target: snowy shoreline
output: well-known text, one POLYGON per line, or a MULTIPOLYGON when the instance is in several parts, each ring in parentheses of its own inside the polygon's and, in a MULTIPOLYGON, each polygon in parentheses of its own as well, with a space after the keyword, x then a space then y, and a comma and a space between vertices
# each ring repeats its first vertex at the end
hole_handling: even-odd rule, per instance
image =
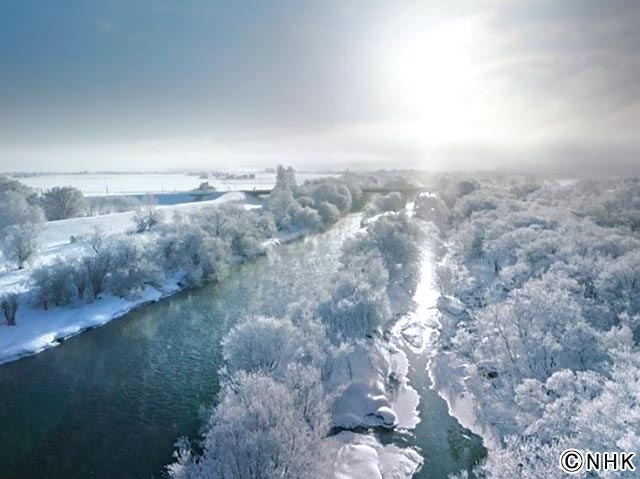
MULTIPOLYGON (((14 327, 0 324, 0 365, 34 355, 58 345, 62 342, 81 333, 104 325, 111 321, 122 317, 140 307, 158 302, 190 288, 174 278, 168 278, 158 289, 147 285, 137 298, 127 299, 107 294, 90 303, 78 304, 61 307, 52 307, 48 310, 25 304, 20 307, 17 314, 17 323, 14 327)), ((41 259, 43 265, 61 253, 61 248, 65 249, 66 254, 73 256, 78 253, 77 246, 63 241, 71 235, 88 234, 96 224, 103 227, 108 226, 107 232, 122 232, 129 229, 133 212, 47 223, 42 240, 46 247, 41 259)), ((26 291, 32 268, 5 273, 0 279, 0 292, 12 291, 26 291)), ((217 205, 231 201, 237 202, 244 200, 244 195, 230 194, 216 200, 160 208, 165 211, 196 211, 204 207, 217 205)), ((266 254, 270 248, 304 238, 306 234, 303 230, 293 233, 284 233, 262 243, 262 254, 266 254)))
POLYGON ((122 317, 136 309, 146 305, 158 302, 185 290, 174 282, 164 284, 162 290, 147 286, 139 299, 129 300, 112 296, 106 296, 92 303, 76 307, 54 308, 48 311, 38 310, 31 307, 20 309, 19 323, 27 328, 17 330, 15 326, 2 326, 3 333, 0 337, 0 365, 34 355, 57 346, 63 342, 83 332, 103 326, 111 321, 122 317))
MULTIPOLYGON (((21 308, 18 313, 18 324, 23 327, 0 325, 0 365, 34 355, 57 346, 67 340, 86 331, 100 327, 133 311, 146 305, 153 304, 190 289, 189 286, 181 285, 177 280, 169 280, 158 289, 148 285, 137 299, 126 299, 110 295, 106 295, 91 303, 78 306, 55 307, 47 311, 29 306, 21 308)), ((301 232, 284 234, 265 242, 262 254, 266 254, 270 248, 305 238, 307 234, 301 232)))

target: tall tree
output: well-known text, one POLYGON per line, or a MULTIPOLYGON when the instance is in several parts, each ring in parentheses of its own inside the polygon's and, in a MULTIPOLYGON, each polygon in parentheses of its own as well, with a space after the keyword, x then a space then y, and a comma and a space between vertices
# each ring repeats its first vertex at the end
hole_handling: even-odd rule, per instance
POLYGON ((48 220, 58 220, 81 216, 85 208, 85 202, 84 197, 81 191, 74 187, 68 186, 63 187, 54 187, 44 193, 42 199, 42 203, 46 216, 48 220))

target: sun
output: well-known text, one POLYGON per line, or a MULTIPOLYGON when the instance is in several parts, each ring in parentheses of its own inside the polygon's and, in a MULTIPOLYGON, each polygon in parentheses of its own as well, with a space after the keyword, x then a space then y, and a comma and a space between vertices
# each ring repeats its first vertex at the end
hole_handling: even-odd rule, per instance
POLYGON ((411 26, 396 30, 386 41, 380 59, 382 70, 382 86, 387 103, 395 112, 409 116, 417 117, 434 128, 449 127, 463 119, 474 100, 477 89, 478 65, 474 56, 474 48, 478 34, 473 21, 466 20, 458 20, 425 28, 411 26))

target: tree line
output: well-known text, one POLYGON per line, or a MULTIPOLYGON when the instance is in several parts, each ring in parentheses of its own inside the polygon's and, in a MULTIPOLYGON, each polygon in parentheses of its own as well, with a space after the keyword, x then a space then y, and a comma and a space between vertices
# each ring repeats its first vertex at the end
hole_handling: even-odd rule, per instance
MULTIPOLYGON (((264 252, 264 243, 278 233, 310 234, 328 228, 346 214, 362 209, 366 204, 360 185, 377 181, 376 178, 353 175, 347 178, 326 178, 298 185, 293 169, 278 166, 276 185, 262 208, 250 210, 231 204, 210 207, 188 214, 175 213, 172 218, 167 218, 149 200, 142 203, 133 218, 133 227, 131 233, 108 236, 98 229, 88 238, 69 238, 78 248, 72 257, 62 256, 35 268, 30 276, 29 292, 21 295, 5 294, 0 300, 7 324, 14 325, 19 304, 26 300, 47 309, 53 306, 64 306, 72 303, 95 301, 105 294, 128 298, 136 298, 149 286, 160 288, 169 278, 186 287, 205 281, 220 281, 232 265, 264 252)), ((35 259, 38 248, 38 237, 43 219, 41 208, 33 202, 33 191, 16 181, 3 179, 0 201, 8 201, 0 214, 0 231, 5 259, 22 268, 35 259)))
POLYGON ((441 377, 442 382, 456 383, 474 399, 474 413, 479 425, 497 439, 498 445, 476 472, 480 477, 512 478, 562 477, 557 464, 561 452, 568 447, 592 451, 635 450, 640 446, 640 376, 638 348, 640 324, 640 182, 636 179, 572 181, 566 182, 509 177, 466 178, 443 176, 433 183, 439 196, 423 199, 419 214, 440 224, 445 245, 437 274, 441 297, 443 331, 439 338, 440 362, 449 377, 441 377))

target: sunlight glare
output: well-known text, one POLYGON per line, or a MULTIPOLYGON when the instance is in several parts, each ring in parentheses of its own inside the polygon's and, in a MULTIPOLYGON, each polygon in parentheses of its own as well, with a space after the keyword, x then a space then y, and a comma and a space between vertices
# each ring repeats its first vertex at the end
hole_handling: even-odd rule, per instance
POLYGON ((397 33, 387 44, 383 62, 386 72, 385 76, 386 82, 385 87, 391 107, 405 114, 416 116, 430 127, 437 128, 449 127, 462 121, 470 104, 473 100, 478 69, 471 52, 476 35, 474 22, 461 20, 426 29, 416 28, 397 33))

